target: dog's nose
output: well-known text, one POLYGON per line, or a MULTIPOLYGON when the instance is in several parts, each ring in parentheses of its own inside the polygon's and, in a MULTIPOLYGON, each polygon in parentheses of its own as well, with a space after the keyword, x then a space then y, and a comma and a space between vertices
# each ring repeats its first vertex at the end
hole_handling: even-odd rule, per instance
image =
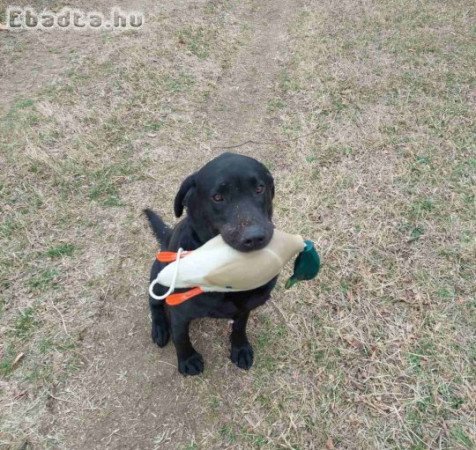
POLYGON ((248 250, 248 251, 255 250, 263 248, 266 244, 265 240, 266 238, 265 232, 262 227, 254 225, 246 228, 243 233, 241 239, 241 246, 245 251, 248 250))

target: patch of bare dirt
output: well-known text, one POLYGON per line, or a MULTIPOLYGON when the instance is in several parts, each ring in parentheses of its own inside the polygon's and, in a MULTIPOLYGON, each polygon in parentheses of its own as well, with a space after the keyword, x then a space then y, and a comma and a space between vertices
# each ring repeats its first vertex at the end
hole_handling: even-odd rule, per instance
POLYGON ((207 113, 214 128, 216 139, 217 152, 220 152, 223 146, 235 146, 247 141, 254 141, 236 148, 241 152, 252 151, 251 148, 269 137, 269 124, 265 123, 267 105, 272 96, 279 72, 284 68, 289 57, 287 44, 288 34, 288 27, 294 16, 298 2, 294 1, 281 1, 279 2, 262 2, 254 4, 250 10, 245 14, 244 19, 253 30, 251 42, 240 52, 232 67, 220 81, 220 89, 210 103, 207 113))

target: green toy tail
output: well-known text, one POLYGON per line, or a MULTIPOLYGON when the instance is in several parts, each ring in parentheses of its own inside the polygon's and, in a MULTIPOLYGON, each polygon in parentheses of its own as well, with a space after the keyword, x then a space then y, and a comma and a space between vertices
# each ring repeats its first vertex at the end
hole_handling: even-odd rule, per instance
POLYGON ((316 277, 320 268, 320 258, 314 246, 313 242, 309 240, 305 240, 305 247, 299 254, 296 259, 294 265, 294 274, 286 281, 285 288, 287 289, 291 287, 300 280, 310 280, 316 277))

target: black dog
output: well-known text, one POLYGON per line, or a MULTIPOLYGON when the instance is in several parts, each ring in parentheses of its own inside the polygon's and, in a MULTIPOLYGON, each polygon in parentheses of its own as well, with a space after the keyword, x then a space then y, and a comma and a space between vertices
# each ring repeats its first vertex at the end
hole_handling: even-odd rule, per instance
MULTIPOLYGON (((201 246, 216 235, 221 234, 226 243, 236 249, 244 252, 261 249, 267 245, 272 238, 274 226, 272 220, 274 189, 273 178, 264 165, 252 158, 232 153, 224 153, 184 180, 176 196, 174 204, 175 215, 180 218, 186 206, 188 215, 172 230, 150 209, 144 211, 163 250, 176 251, 181 247, 185 250, 192 250, 201 246)), ((276 282, 275 278, 263 286, 250 291, 227 293, 205 293, 172 308, 148 296, 152 319, 152 339, 160 347, 166 346, 171 333, 176 348, 179 372, 186 375, 196 375, 202 372, 204 365, 202 356, 192 347, 189 336, 189 327, 191 320, 202 317, 233 318, 231 337, 231 360, 241 369, 249 369, 253 362, 253 350, 247 339, 246 326, 250 311, 266 302, 276 282)), ((165 265, 155 260, 151 272, 151 282, 165 265)), ((156 284, 154 294, 163 295, 167 288, 156 284)))

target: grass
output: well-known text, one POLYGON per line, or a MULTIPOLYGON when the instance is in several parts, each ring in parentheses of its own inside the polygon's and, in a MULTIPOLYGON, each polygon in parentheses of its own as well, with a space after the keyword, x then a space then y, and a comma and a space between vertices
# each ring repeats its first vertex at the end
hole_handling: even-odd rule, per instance
POLYGON ((214 31, 209 28, 202 27, 192 28, 194 27, 189 27, 179 31, 178 38, 180 44, 185 46, 192 54, 196 56, 200 59, 207 59, 210 53, 210 48, 213 43, 211 37, 214 31))
POLYGON ((14 369, 14 365, 13 365, 16 355, 12 347, 6 346, 5 346, 3 350, 3 354, 0 360, 0 374, 4 377, 11 373, 14 369))
MULTIPOLYGON (((133 391, 139 400, 120 412, 104 399, 104 414, 84 428, 116 446, 107 417, 130 424, 154 422, 153 435, 134 431, 143 448, 157 447, 173 438, 179 448, 314 448, 471 449, 476 445, 474 386, 476 359, 474 281, 474 123, 471 85, 475 82, 474 7, 468 2, 384 1, 306 4, 291 15, 277 75, 271 80, 269 98, 263 99, 265 116, 256 119, 264 139, 278 144, 239 149, 266 162, 276 176, 276 226, 315 239, 324 263, 318 280, 284 291, 282 278, 269 305, 255 312, 248 331, 255 350, 255 367, 248 373, 240 373, 227 363, 228 342, 222 325, 199 325, 197 338, 208 363, 203 378, 183 380, 161 372, 164 380, 173 379, 170 398, 163 393, 177 426, 161 430, 157 418, 133 418, 131 410, 150 401, 157 405, 157 360, 174 363, 173 354, 144 347, 149 359, 128 361, 148 334, 143 288, 154 245, 139 213, 144 206, 153 206, 172 222, 171 203, 180 180, 212 156, 215 139, 225 143, 227 129, 218 127, 214 103, 225 80, 237 54, 245 48, 256 26, 250 18, 264 6, 253 1, 233 6, 229 1, 209 2, 183 18, 160 11, 151 14, 151 30, 145 34, 95 36, 100 50, 91 55, 76 47, 60 80, 36 90, 20 91, 0 115, 0 195, 0 289, 0 447, 61 447, 68 438, 85 434, 47 426, 50 417, 82 420, 102 392, 126 404, 133 391), (139 384, 125 384, 123 390, 107 391, 132 381, 137 373, 142 377, 139 384), (99 379, 110 381, 109 386, 80 384, 99 379), (251 8, 252 14, 239 14, 239 8, 251 8), (141 390, 153 383, 150 396, 141 390), (191 392, 194 400, 180 406, 191 392)), ((4 52, 17 46, 25 55, 34 44, 20 34, 16 43, 6 37, 4 52)), ((240 107, 239 96, 219 112, 226 117, 227 108, 240 107)), ((70 52, 49 42, 48 53, 70 52)), ((125 427, 118 432, 121 439, 130 438, 125 427)))
POLYGON ((31 333, 36 323, 35 320, 35 313, 34 308, 30 307, 20 312, 17 318, 14 323, 14 330, 13 332, 15 336, 22 339, 28 337, 31 333))
POLYGON ((72 256, 75 250, 75 245, 70 243, 63 243, 65 244, 61 244, 50 247, 46 252, 46 255, 50 257, 51 258, 57 258, 65 256, 72 256))
POLYGON ((56 284, 55 279, 59 274, 57 270, 53 268, 48 269, 44 269, 35 275, 29 280, 28 285, 32 290, 38 291, 47 290, 55 287, 56 284))

